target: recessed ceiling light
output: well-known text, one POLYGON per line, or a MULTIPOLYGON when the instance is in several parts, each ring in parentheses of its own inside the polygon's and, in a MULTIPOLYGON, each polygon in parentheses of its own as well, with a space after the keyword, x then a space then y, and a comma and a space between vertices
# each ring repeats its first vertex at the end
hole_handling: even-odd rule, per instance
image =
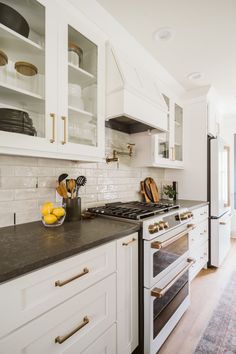
POLYGON ((155 31, 153 36, 156 41, 168 41, 174 38, 175 32, 172 28, 168 27, 162 27, 155 31))
POLYGON ((204 75, 203 73, 199 72, 194 72, 192 73, 191 73, 188 75, 187 76, 188 79, 191 80, 198 80, 203 79, 204 75))

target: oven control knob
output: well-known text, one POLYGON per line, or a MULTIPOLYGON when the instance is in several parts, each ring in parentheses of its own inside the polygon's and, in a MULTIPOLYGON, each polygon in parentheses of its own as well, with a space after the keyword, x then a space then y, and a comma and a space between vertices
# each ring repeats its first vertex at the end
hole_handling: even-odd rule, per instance
POLYGON ((169 226, 168 222, 164 222, 164 227, 165 229, 169 228, 169 226))
POLYGON ((165 224, 162 220, 161 222, 160 220, 159 225, 160 230, 164 230, 165 226, 165 224))
POLYGON ((194 215, 190 212, 186 213, 188 214, 188 218, 190 218, 194 215))
POLYGON ((152 225, 150 225, 148 229, 150 234, 151 234, 155 233, 159 231, 159 225, 160 224, 156 223, 152 225))
POLYGON ((180 214, 180 220, 187 220, 188 218, 188 213, 184 213, 180 214))

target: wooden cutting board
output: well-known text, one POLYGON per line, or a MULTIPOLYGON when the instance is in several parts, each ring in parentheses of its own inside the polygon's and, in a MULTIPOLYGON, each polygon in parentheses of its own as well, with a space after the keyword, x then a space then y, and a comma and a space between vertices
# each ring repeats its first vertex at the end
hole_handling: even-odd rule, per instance
POLYGON ((158 189, 155 182, 151 177, 146 177, 143 183, 144 189, 143 187, 145 194, 144 193, 145 199, 146 202, 148 200, 154 203, 156 203, 160 200, 159 199, 158 189))

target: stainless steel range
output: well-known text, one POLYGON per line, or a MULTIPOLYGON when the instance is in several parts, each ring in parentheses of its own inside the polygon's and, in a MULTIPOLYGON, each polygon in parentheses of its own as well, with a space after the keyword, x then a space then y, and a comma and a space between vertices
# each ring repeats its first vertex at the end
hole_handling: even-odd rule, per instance
POLYGON ((189 276, 188 271, 195 261, 189 258, 189 231, 195 227, 192 221, 193 214, 189 210, 181 208, 178 205, 159 203, 160 204, 136 202, 106 204, 105 206, 88 209, 93 213, 111 217, 133 220, 142 224, 143 275, 144 274, 142 283, 144 304, 144 348, 143 350, 145 354, 156 354, 159 349, 171 332, 189 306, 189 276))

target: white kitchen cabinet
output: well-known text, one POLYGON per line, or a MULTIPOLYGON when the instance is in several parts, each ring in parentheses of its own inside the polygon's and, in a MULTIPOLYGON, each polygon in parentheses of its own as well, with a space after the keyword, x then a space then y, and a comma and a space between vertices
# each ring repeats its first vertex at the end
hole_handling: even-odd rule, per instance
POLYGON ((133 234, 118 240, 117 243, 117 354, 129 354, 133 352, 138 345, 139 341, 139 299, 138 295, 139 291, 138 276, 138 234, 133 234))
POLYGON ((159 133, 146 133, 132 134, 131 138, 133 143, 135 143, 135 156, 131 163, 135 166, 160 167, 166 168, 179 169, 184 169, 183 151, 184 147, 183 135, 184 113, 182 106, 176 103, 173 99, 163 95, 168 108, 167 125, 167 132, 159 133))
POLYGON ((32 0, 29 5, 27 0, 18 1, 13 0, 10 5, 22 14, 29 23, 30 27, 30 36, 26 38, 5 26, 0 24, 0 37, 1 49, 8 55, 8 63, 5 67, 1 67, 0 92, 0 108, 16 109, 27 112, 32 120, 36 132, 35 136, 0 130, 0 153, 25 155, 94 161, 104 158, 105 75, 105 41, 101 32, 70 4, 59 1, 52 2, 47 0, 32 0), (17 61, 25 61, 37 66, 38 74, 31 77, 22 75, 16 72, 13 65, 17 61), (81 47, 83 54, 83 61, 79 64, 73 61, 69 55, 68 49, 71 44, 81 47))
POLYGON ((75 354, 84 353, 88 354, 101 353, 118 354, 116 353, 129 354, 138 346, 139 336, 138 259, 138 233, 129 235, 53 264, 0 285, 0 295, 1 299, 0 308, 1 315, 0 324, 0 353, 9 354, 43 354, 75 354))
POLYGON ((196 261, 190 269, 190 280, 193 280, 196 275, 200 272, 202 268, 206 266, 208 261, 208 242, 209 238, 208 225, 208 205, 200 208, 193 210, 193 223, 195 226, 195 228, 189 232, 189 251, 190 257, 196 261))
POLYGON ((108 328, 112 326, 116 319, 116 275, 113 274, 67 301, 56 307, 43 315, 0 340, 0 352, 6 354, 22 354, 26 353, 35 354, 63 354, 78 354, 83 353, 85 349, 104 333, 108 328))

